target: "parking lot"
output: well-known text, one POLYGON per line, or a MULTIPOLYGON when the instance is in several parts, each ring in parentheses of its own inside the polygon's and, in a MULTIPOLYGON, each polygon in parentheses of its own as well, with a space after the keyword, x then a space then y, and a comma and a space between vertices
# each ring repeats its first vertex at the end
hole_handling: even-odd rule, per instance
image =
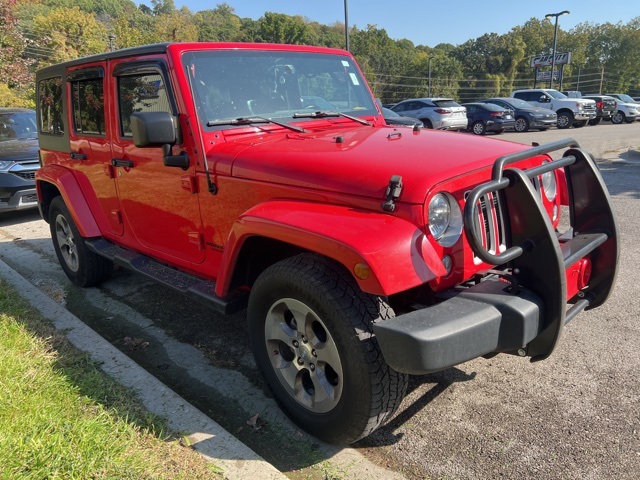
POLYGON ((640 328, 637 321, 640 310, 640 249, 636 237, 640 229, 640 157, 626 151, 640 145, 640 122, 620 125, 604 124, 579 129, 500 134, 494 138, 525 143, 543 143, 571 136, 595 156, 612 196, 620 231, 622 248, 616 289, 606 307, 581 314, 571 322, 558 348, 547 361, 531 364, 525 359, 501 355, 488 360, 478 359, 435 374, 411 378, 409 392, 397 415, 385 426, 350 449, 338 449, 322 445, 296 430, 268 397, 249 350, 243 311, 227 318, 126 271, 120 271, 100 288, 78 289, 69 283, 55 257, 47 225, 33 211, 10 213, 0 217, 0 258, 191 402, 292 478, 385 478, 375 465, 408 478, 438 478, 633 479, 640 470, 640 328), (261 421, 249 427, 246 422, 257 413, 261 421))

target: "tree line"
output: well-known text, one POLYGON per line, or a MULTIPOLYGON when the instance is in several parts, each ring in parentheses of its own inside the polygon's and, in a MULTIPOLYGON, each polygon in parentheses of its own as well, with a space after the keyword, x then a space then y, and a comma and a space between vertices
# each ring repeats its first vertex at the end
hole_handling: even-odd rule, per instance
MULTIPOLYGON (((302 44, 345 48, 344 23, 326 25, 298 16, 267 12, 259 19, 241 18, 229 4, 221 3, 210 9, 194 12, 185 7, 176 8, 173 0, 151 0, 150 5, 138 5, 130 0, 0 0, 0 106, 34 106, 34 71, 47 65, 109 50, 167 41, 221 41, 302 44)), ((349 27, 350 49, 357 59, 375 94, 385 102, 395 102, 405 98, 428 96, 446 96, 466 101, 484 97, 509 95, 513 89, 534 86, 534 69, 530 67, 530 58, 539 54, 551 54, 555 25, 548 19, 533 18, 504 34, 488 33, 458 45, 443 43, 434 46, 418 45, 407 39, 391 39, 383 28, 373 25, 349 27)), ((569 30, 558 29, 558 52, 572 52, 572 63, 563 67, 562 86, 565 90, 579 89, 588 93, 612 91, 640 94, 640 16, 626 23, 582 23, 569 30)))

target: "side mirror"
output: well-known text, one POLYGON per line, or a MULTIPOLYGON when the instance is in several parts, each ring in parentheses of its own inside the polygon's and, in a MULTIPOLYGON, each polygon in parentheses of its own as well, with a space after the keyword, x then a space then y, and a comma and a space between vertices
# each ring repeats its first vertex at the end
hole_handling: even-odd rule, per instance
POLYGON ((551 100, 545 95, 541 95, 538 101, 541 103, 547 103, 551 100))
POLYGON ((142 148, 147 147, 162 146, 167 144, 172 145, 177 142, 174 116, 167 112, 136 112, 131 114, 130 118, 134 144, 137 147, 142 148))
POLYGON ((190 165, 189 156, 184 152, 178 155, 171 155, 171 146, 177 143, 177 140, 174 117, 168 112, 135 112, 130 116, 134 145, 139 148, 150 147, 162 147, 163 155, 163 165, 170 167, 177 167, 186 170, 190 165))

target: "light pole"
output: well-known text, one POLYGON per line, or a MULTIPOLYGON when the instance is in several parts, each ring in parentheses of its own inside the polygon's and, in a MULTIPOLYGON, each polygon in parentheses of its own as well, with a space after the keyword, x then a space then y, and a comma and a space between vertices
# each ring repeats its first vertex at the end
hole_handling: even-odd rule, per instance
POLYGON ((344 0, 345 30, 345 38, 346 50, 349 51, 349 43, 348 22, 348 0, 344 0))
POLYGON ((112 34, 108 36, 109 40, 109 45, 110 51, 114 51, 114 41, 116 38, 116 36, 112 34))
POLYGON ((428 97, 431 97, 431 61, 432 61, 434 57, 429 57, 428 60, 428 97))
POLYGON ((555 66, 555 60, 557 44, 558 17, 562 15, 571 13, 567 10, 558 13, 554 13, 546 14, 545 18, 555 17, 555 25, 553 46, 552 57, 552 65, 549 87, 551 90, 553 83, 553 78, 555 66))

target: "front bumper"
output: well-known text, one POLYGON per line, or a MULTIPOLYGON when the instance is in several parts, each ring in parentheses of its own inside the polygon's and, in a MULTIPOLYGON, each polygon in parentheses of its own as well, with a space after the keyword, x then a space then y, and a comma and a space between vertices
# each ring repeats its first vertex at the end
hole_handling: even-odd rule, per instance
POLYGON ((0 211, 11 210, 16 210, 37 207, 37 198, 34 180, 29 179, 27 180, 11 173, 2 173, 0 176, 0 211))
POLYGON ((574 120, 580 121, 593 119, 597 117, 596 111, 579 111, 574 114, 574 120))
POLYGON ((555 118, 549 118, 551 119, 543 118, 533 118, 530 123, 530 128, 547 128, 556 127, 557 125, 557 117, 555 118))
POLYGON ((568 149, 562 158, 525 171, 515 168, 504 169, 511 163, 569 146, 577 147, 576 141, 569 139, 499 158, 494 165, 492 180, 473 189, 468 196, 465 208, 465 233, 475 255, 485 262, 498 267, 472 286, 463 286, 446 294, 442 302, 375 324, 373 328, 386 361, 396 370, 411 374, 422 374, 445 369, 474 358, 498 352, 511 352, 541 360, 549 356, 557 344, 565 325, 581 311, 599 306, 607 300, 615 282, 619 252, 618 233, 608 192, 597 167, 589 155, 577 148, 568 149), (531 179, 556 168, 564 168, 568 188, 571 228, 561 236, 555 232, 531 179), (509 248, 497 254, 484 250, 479 232, 474 231, 479 198, 489 192, 499 192, 507 211, 509 248), (576 290, 567 275, 587 259, 592 269, 587 287, 576 290), (567 298, 567 291, 576 293, 567 298))

